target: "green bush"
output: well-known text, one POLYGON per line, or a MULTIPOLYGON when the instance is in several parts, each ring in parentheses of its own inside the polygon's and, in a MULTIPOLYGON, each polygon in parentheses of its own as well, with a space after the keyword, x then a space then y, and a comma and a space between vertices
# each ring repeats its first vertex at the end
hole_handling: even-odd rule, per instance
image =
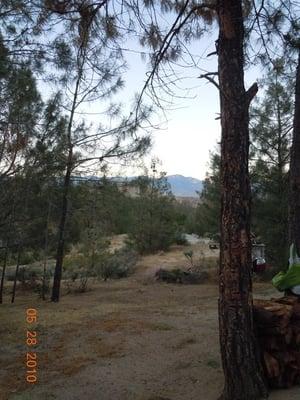
POLYGON ((176 220, 177 214, 175 208, 175 199, 170 190, 170 188, 164 174, 161 174, 160 177, 141 177, 136 181, 136 185, 139 189, 139 196, 134 199, 133 210, 134 210, 132 223, 128 228, 128 235, 133 244, 135 249, 141 254, 154 253, 160 250, 166 251, 175 241, 176 233, 178 230, 178 225, 176 220))
POLYGON ((36 254, 32 251, 26 251, 22 253, 21 252, 20 263, 22 265, 27 265, 32 263, 36 261, 37 261, 36 256, 36 254))
POLYGON ((82 253, 77 253, 75 249, 73 249, 70 254, 65 257, 63 265, 63 277, 65 285, 68 293, 75 291, 84 292, 88 289, 88 282, 90 277, 95 276, 95 267, 93 264, 99 259, 99 255, 96 253, 92 260, 89 255, 85 255, 82 253))
POLYGON ((15 273, 15 268, 12 268, 10 267, 6 269, 5 275, 5 279, 8 281, 14 281, 15 273))
POLYGON ((117 279, 126 277, 133 273, 135 265, 138 259, 138 255, 131 247, 126 247, 119 250, 116 250, 113 254, 108 256, 103 262, 98 270, 98 275, 105 280, 110 279, 117 279))
POLYGON ((175 237, 175 243, 178 245, 184 245, 184 246, 188 244, 188 242, 186 238, 183 233, 177 233, 175 237))
POLYGON ((19 269, 17 276, 17 280, 23 284, 24 285, 27 283, 37 280, 39 274, 38 273, 35 269, 29 267, 21 266, 19 269))

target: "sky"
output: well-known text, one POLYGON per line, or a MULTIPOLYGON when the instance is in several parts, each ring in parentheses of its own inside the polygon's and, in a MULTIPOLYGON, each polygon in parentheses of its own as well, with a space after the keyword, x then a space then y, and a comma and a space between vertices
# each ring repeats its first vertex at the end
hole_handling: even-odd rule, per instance
MULTIPOLYGON (((193 68, 183 71, 183 68, 178 68, 178 72, 182 75, 183 80, 180 85, 186 92, 181 90, 177 91, 179 98, 175 98, 171 106, 166 102, 164 112, 165 116, 161 114, 155 120, 161 128, 153 131, 153 146, 150 153, 145 159, 146 164, 149 165, 151 157, 158 157, 161 162, 160 169, 170 175, 178 174, 204 180, 208 167, 210 150, 214 150, 220 139, 220 121, 215 119, 219 110, 219 95, 217 89, 205 80, 197 78, 204 72, 197 68, 193 68)), ((129 66, 126 78, 125 94, 135 87, 138 91, 145 80, 147 67, 138 54, 129 54, 127 59, 129 66)), ((202 42, 194 43, 191 50, 194 55, 205 55, 214 50, 214 38, 203 38, 202 42)), ((205 59, 200 64, 202 69, 216 71, 216 57, 212 56, 213 60, 205 59)), ((129 174, 135 174, 135 170, 129 169, 129 174)), ((171 101, 169 97, 165 101, 171 101)))
MULTIPOLYGON (((159 124, 159 129, 153 131, 153 147, 145 159, 146 166, 150 166, 152 157, 158 157, 161 162, 160 169, 170 175, 178 174, 203 180, 209 169, 210 152, 215 150, 221 138, 220 119, 216 120, 219 114, 219 94, 216 87, 204 79, 199 79, 199 75, 208 71, 217 71, 217 56, 206 57, 215 50, 215 41, 217 37, 216 31, 215 34, 205 36, 190 46, 191 53, 200 60, 197 68, 186 69, 182 67, 178 67, 178 73, 182 75, 181 87, 187 91, 178 90, 178 95, 185 98, 174 98, 172 107, 167 102, 164 111, 165 115, 161 115, 153 121, 159 124)), ((125 77, 126 83, 121 99, 131 97, 134 91, 139 91, 146 79, 147 66, 138 53, 127 52, 128 70, 125 77)), ((245 72, 245 84, 247 88, 261 76, 260 70, 256 67, 245 72)), ((130 168, 117 173, 130 176, 139 174, 140 170, 130 168)), ((130 49, 140 50, 136 43, 131 43, 130 49)), ((171 101, 170 97, 165 100, 171 101)))
MULTIPOLYGON (((203 79, 198 78, 200 74, 206 71, 216 71, 216 55, 208 59, 206 55, 215 50, 214 37, 206 38, 193 44, 191 48, 192 54, 203 58, 199 66, 203 69, 195 68, 186 69, 179 67, 177 71, 183 79, 177 84, 182 88, 175 93, 181 98, 174 98, 172 103, 171 97, 165 97, 164 110, 157 110, 151 121, 157 128, 152 130, 152 147, 143 160, 146 167, 150 168, 152 158, 160 159, 159 171, 163 171, 170 175, 178 174, 203 180, 209 167, 209 153, 215 149, 220 139, 220 121, 215 119, 219 112, 219 94, 215 86, 203 79)), ((129 99, 133 99, 135 94, 140 92, 146 79, 149 68, 141 55, 135 52, 142 50, 136 42, 127 43, 127 48, 134 51, 124 52, 128 66, 127 71, 123 77, 125 86, 118 96, 118 100, 127 103, 129 99)), ((126 168, 113 165, 110 169, 110 174, 115 175, 130 176, 142 174, 144 170, 140 167, 130 167, 126 168)), ((99 108, 98 103, 85 105, 86 112, 97 114, 99 108)), ((89 120, 96 126, 101 120, 101 116, 91 116, 89 120)))
MULTIPOLYGON (((159 128, 152 130, 153 147, 142 160, 149 169, 153 157, 158 158, 160 162, 159 170, 171 175, 178 174, 203 180, 209 169, 210 152, 215 150, 221 135, 220 120, 215 120, 219 113, 219 94, 215 86, 203 79, 198 79, 201 74, 207 72, 217 71, 217 56, 206 56, 215 50, 215 41, 217 37, 217 29, 192 43, 189 47, 190 52, 193 56, 196 66, 190 68, 180 65, 175 69, 182 79, 178 84, 182 88, 175 91, 175 95, 180 96, 175 98, 165 97, 164 109, 153 116, 153 124, 159 128)), ((138 40, 131 39, 124 43, 124 52, 128 66, 127 72, 123 76, 125 86, 116 99, 128 105, 135 94, 140 92, 146 79, 149 68, 146 61, 142 59, 140 52, 145 50, 139 45, 138 40)), ((132 176, 144 173, 141 168, 134 167, 126 168, 115 165, 110 167, 110 175, 132 176)), ((91 115, 88 120, 96 127, 103 117, 91 116, 101 109, 98 104, 89 104, 84 107, 91 115)), ((260 76, 258 69, 253 68, 250 72, 246 72, 246 89, 260 76)))

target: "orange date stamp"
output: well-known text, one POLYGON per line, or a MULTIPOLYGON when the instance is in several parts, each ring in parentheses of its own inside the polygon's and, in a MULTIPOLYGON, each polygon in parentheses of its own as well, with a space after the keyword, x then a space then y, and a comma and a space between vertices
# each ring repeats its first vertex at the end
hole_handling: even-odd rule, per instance
MULTIPOLYGON (((26 331, 26 344, 28 348, 27 350, 26 357, 25 364, 26 362, 26 381, 29 383, 37 383, 37 365, 38 367, 37 358, 37 354, 34 346, 36 346, 38 342, 37 331, 28 329, 26 331)), ((33 308, 26 309, 26 321, 30 328, 31 324, 37 323, 37 310, 33 308)))

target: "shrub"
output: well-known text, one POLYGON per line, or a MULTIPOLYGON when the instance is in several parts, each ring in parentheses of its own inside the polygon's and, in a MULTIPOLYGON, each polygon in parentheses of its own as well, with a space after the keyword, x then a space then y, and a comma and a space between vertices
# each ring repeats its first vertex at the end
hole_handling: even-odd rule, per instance
POLYGON ((117 279, 126 277, 133 272, 133 268, 137 261, 137 253, 132 248, 126 247, 115 251, 112 255, 106 251, 87 256, 81 253, 77 253, 74 251, 65 258, 64 267, 64 282, 68 293, 75 291, 80 292, 85 292, 88 287, 89 278, 97 276, 105 280, 110 279, 117 279))
POLYGON ((19 269, 17 276, 17 280, 23 284, 24 285, 28 284, 32 284, 37 280, 38 276, 38 274, 36 270, 32 268, 23 266, 22 265, 19 269))
MULTIPOLYGON (((46 269, 45 280, 43 274, 43 268, 41 264, 35 264, 37 265, 24 266, 20 266, 18 272, 17 276, 17 280, 20 284, 22 290, 30 290, 36 293, 41 297, 49 293, 50 289, 50 282, 51 272, 49 268, 46 269)), ((7 269, 6 279, 9 281, 14 281, 15 273, 15 267, 7 269)))
POLYGON ((177 233, 175 237, 175 243, 178 245, 187 245, 188 243, 188 242, 186 238, 183 233, 177 233))
POLYGON ((90 277, 95 276, 95 268, 93 264, 100 257, 96 253, 92 260, 90 256, 86 256, 82 253, 77 253, 74 248, 65 258, 63 266, 64 278, 64 282, 67 289, 67 294, 74 291, 85 292, 88 287, 88 281, 90 277))
POLYGON ((164 269, 159 269, 155 274, 155 276, 158 280, 163 281, 169 283, 194 284, 200 284, 204 282, 208 279, 209 275, 206 271, 198 272, 190 272, 179 269, 166 270, 164 269))
POLYGON ((5 273, 5 277, 7 281, 14 281, 15 273, 15 266, 14 268, 8 267, 10 268, 7 268, 5 273))
POLYGON ((121 249, 117 250, 111 255, 107 256, 107 257, 99 267, 98 270, 98 275, 105 280, 109 279, 117 279, 126 277, 130 275, 133 271, 138 258, 136 251, 129 247, 126 247, 121 249))
POLYGON ((32 251, 26 251, 22 253, 21 252, 20 263, 20 264, 25 265, 31 264, 32 263, 38 259, 36 259, 37 255, 32 251))

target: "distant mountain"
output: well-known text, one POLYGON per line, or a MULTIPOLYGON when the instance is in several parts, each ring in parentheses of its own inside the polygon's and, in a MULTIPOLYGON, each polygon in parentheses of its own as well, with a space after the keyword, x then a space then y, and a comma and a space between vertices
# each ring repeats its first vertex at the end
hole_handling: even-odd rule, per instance
MULTIPOLYGON (((182 176, 183 175, 168 175, 167 179, 171 187, 172 193, 177 197, 197 197, 197 191, 201 192, 203 188, 203 181, 195 178, 182 176)), ((77 183, 87 181, 96 181, 101 178, 94 176, 72 176, 72 180, 77 183)), ((135 179, 137 177, 125 177, 117 176, 109 178, 116 183, 125 181, 127 180, 129 182, 135 179)))
POLYGON ((169 175, 171 176, 167 176, 168 181, 171 186, 171 189, 174 195, 180 197, 197 197, 197 195, 196 191, 197 191, 201 192, 203 188, 203 183, 202 181, 195 178, 182 176, 183 175, 169 175))

